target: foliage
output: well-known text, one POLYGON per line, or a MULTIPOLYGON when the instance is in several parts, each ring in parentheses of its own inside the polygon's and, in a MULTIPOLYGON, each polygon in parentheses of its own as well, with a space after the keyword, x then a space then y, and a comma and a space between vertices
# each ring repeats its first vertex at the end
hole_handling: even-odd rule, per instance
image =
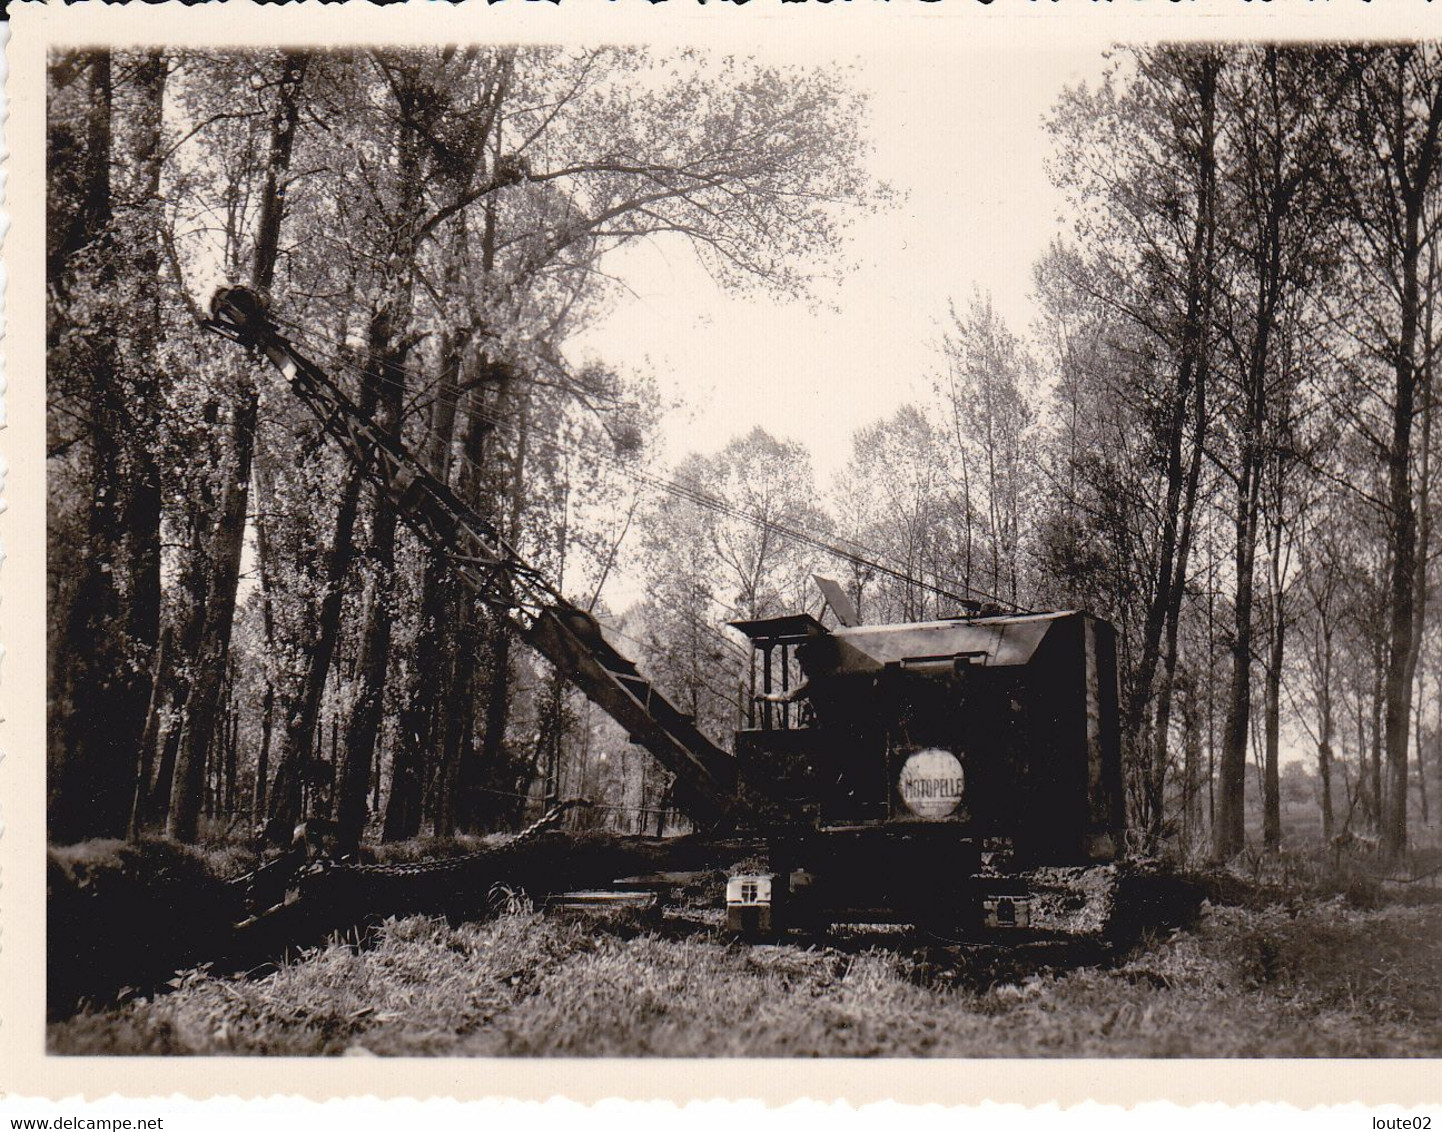
POLYGON ((281 382, 196 326, 217 283, 244 281, 267 294, 286 334, 335 376, 349 397, 415 452, 517 549, 586 608, 597 607, 638 504, 633 475, 645 463, 657 396, 645 377, 568 359, 566 344, 617 295, 606 264, 618 250, 642 240, 689 249, 724 288, 799 295, 818 274, 844 270, 843 235, 853 213, 887 199, 866 168, 862 101, 842 73, 694 52, 539 47, 402 51, 97 54, 56 57, 51 68, 51 405, 52 563, 76 563, 52 573, 54 835, 63 840, 160 828, 187 842, 216 814, 284 827, 304 812, 336 813, 350 842, 373 824, 391 838, 513 824, 544 761, 589 749, 565 696, 532 659, 512 651, 503 616, 461 594, 328 442, 281 382), (119 360, 114 374, 86 360, 96 351, 119 360), (103 806, 86 806, 104 771, 103 806))
POLYGON ((1087 607, 1118 628, 1128 807, 1141 844, 1226 858, 1244 849, 1259 792, 1263 847, 1286 846, 1283 756, 1315 761, 1322 838, 1378 831, 1392 857, 1431 835, 1438 785, 1437 623, 1429 570, 1437 553, 1433 400, 1442 69, 1432 46, 1260 47, 1119 50, 1098 85, 1065 91, 1045 125, 1071 225, 1035 267, 1036 320, 1009 328, 982 293, 950 303, 939 332, 930 394, 859 430, 836 482, 818 483, 803 445, 756 429, 666 469, 655 455, 663 409, 653 382, 567 350, 618 295, 614 254, 643 240, 688 249, 726 289, 794 296, 820 275, 844 272, 849 219, 893 200, 868 169, 863 100, 846 73, 634 48, 463 48, 419 51, 72 54, 51 61, 50 222, 51 812, 55 840, 160 830, 192 840, 208 821, 282 829, 303 812, 337 813, 354 841, 498 830, 573 791, 597 796, 584 821, 631 829, 675 827, 666 778, 546 667, 513 645, 502 614, 466 594, 324 438, 281 381, 195 327, 212 284, 246 277, 269 292, 286 334, 582 609, 715 739, 748 720, 757 677, 724 621, 821 608, 808 575, 836 575, 868 620, 952 617, 969 601, 1014 608, 1087 607), (644 582, 644 599, 624 609, 614 582, 628 572, 644 582))

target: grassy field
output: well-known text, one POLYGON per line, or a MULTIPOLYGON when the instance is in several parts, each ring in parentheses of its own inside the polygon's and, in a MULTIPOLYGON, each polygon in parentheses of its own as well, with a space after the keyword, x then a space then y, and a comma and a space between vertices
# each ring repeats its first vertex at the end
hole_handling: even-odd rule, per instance
POLYGON ((1310 898, 1257 907, 1206 905, 1196 923, 1148 941, 1111 965, 1047 968, 1020 953, 1004 963, 904 946, 885 948, 841 943, 746 947, 705 932, 682 938, 538 914, 523 903, 489 921, 456 925, 421 917, 386 922, 364 948, 342 941, 302 953, 265 976, 216 978, 198 969, 177 976, 173 992, 51 1024, 49 1044, 54 1053, 227 1054, 810 1056, 1436 1056, 1442 1053, 1442 904, 1410 891, 1406 903, 1310 898))

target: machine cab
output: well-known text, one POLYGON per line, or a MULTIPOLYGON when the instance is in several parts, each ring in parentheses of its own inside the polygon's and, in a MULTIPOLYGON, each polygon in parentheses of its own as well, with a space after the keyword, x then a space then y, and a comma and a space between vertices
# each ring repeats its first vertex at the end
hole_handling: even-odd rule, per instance
POLYGON ((905 827, 909 837, 1006 841, 1021 859, 1056 864, 1110 859, 1120 848, 1123 818, 1114 636, 1109 625, 1083 612, 1065 612, 967 617, 909 624, 826 626, 806 613, 731 623, 753 643, 750 710, 736 738, 737 773, 748 810, 772 829, 854 830, 905 827))

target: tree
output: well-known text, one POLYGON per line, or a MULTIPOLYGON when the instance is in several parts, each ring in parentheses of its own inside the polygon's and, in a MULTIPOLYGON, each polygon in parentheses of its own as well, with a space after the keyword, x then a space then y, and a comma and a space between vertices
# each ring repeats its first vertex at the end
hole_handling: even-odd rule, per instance
MULTIPOLYGON (((202 802, 207 756, 211 748, 230 659, 230 645, 243 548, 259 400, 254 384, 243 380, 233 407, 225 450, 226 462, 218 498, 214 540, 208 554, 209 578, 204 597, 198 604, 200 629, 195 661, 196 671, 187 696, 178 743, 166 825, 168 835, 183 842, 195 841, 202 802)), ((281 59, 270 122, 268 147, 250 279, 251 287, 265 294, 273 283, 284 214, 284 192, 299 115, 308 56, 287 52, 281 59)))
POLYGON ((842 546, 856 546, 863 561, 877 556, 902 576, 879 575, 859 562, 846 563, 852 574, 851 596, 863 618, 873 621, 917 621, 959 612, 954 603, 942 598, 937 590, 965 590, 965 541, 958 542, 958 532, 969 532, 972 518, 965 510, 965 502, 952 483, 953 460, 945 431, 934 423, 921 407, 907 404, 887 419, 858 430, 852 441, 852 455, 839 480, 834 504, 842 546))
MULTIPOLYGON (((1245 755, 1250 707, 1256 550, 1265 482, 1270 471, 1275 480, 1273 619, 1271 679, 1280 680, 1284 634, 1281 586, 1286 461, 1292 448, 1291 423, 1296 371, 1287 367, 1286 316, 1305 286, 1320 276, 1318 234, 1325 219, 1317 193, 1325 170, 1323 145, 1331 136, 1314 100, 1326 97, 1326 72, 1318 69, 1313 56, 1269 46, 1248 54, 1227 91, 1237 139, 1230 180, 1234 194, 1226 236, 1236 270, 1226 306, 1225 336, 1236 381, 1234 405, 1228 415, 1232 458, 1229 463, 1236 489, 1234 514, 1236 587, 1232 641, 1232 670, 1220 766, 1219 809, 1213 849, 1220 859, 1235 855, 1244 845, 1245 755)), ((1277 845, 1276 687, 1267 719, 1269 757, 1266 772, 1267 844, 1277 845)))
POLYGON ((1068 190, 1081 215, 1082 255, 1054 254, 1047 270, 1061 278, 1043 284, 1056 296, 1079 292, 1109 326, 1125 375, 1106 393, 1139 424, 1147 442, 1126 474, 1161 472, 1160 501, 1153 508, 1140 484, 1128 492, 1142 515, 1152 510, 1151 529, 1136 530, 1133 548, 1146 554, 1137 653, 1128 675, 1125 714, 1135 795, 1152 841, 1161 831, 1173 689, 1178 659, 1179 627, 1210 420, 1208 402, 1215 337, 1213 310, 1218 284, 1219 77, 1224 69, 1222 53, 1211 49, 1164 48, 1133 53, 1096 92, 1068 92, 1049 126, 1061 146, 1053 177, 1068 190))
POLYGON ((1442 65, 1431 47, 1401 46, 1387 49, 1349 49, 1341 59, 1346 72, 1343 111, 1348 146, 1339 148, 1336 185, 1358 238, 1349 243, 1358 272, 1373 299, 1358 308, 1377 313, 1363 316, 1356 333, 1373 359, 1391 371, 1390 435, 1385 448, 1387 521, 1389 529, 1388 634, 1385 669, 1385 741, 1387 780, 1381 799, 1383 847, 1393 857, 1406 849, 1408 739, 1417 651, 1414 617, 1417 588, 1417 517, 1412 478, 1413 433, 1422 355, 1431 346, 1420 341, 1423 284, 1432 229, 1428 222, 1428 206, 1436 191, 1438 163, 1442 148, 1442 65))
POLYGON ((157 458, 160 389, 157 218, 162 161, 161 106, 169 66, 165 55, 153 52, 119 58, 101 51, 56 57, 49 71, 51 91, 48 358, 53 412, 82 427, 61 426, 51 440, 51 486, 58 540, 78 551, 76 581, 54 585, 49 801, 52 839, 70 841, 89 836, 122 836, 127 832, 151 689, 147 674, 160 638, 160 493, 157 458))
POLYGON ((941 346, 948 372, 942 388, 945 415, 951 424, 959 474, 953 476, 961 489, 969 524, 973 513, 983 519, 984 564, 978 572, 981 585, 973 588, 969 569, 964 581, 981 596, 1016 607, 1021 601, 1021 564, 1023 560, 1023 517, 1031 484, 1028 451, 1033 414, 1030 398, 1036 383, 1035 362, 994 311, 989 300, 976 295, 965 316, 951 308, 951 324, 941 346))
POLYGON ((793 536, 824 539, 830 522, 817 505, 809 453, 798 443, 779 440, 758 427, 728 444, 713 456, 692 455, 680 464, 674 477, 681 490, 649 516, 643 533, 642 562, 648 590, 654 594, 647 617, 647 639, 653 651, 658 684, 692 706, 697 719, 724 733, 731 707, 749 724, 758 690, 749 652, 719 633, 718 622, 730 619, 757 619, 803 609, 814 600, 809 576, 820 566, 815 548, 793 536))

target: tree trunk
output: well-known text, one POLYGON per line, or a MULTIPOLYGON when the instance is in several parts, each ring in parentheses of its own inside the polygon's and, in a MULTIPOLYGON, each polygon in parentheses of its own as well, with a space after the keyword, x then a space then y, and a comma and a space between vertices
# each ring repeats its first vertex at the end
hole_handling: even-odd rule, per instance
MULTIPOLYGON (((1241 465, 1238 476, 1237 511, 1235 520, 1237 585, 1233 639, 1231 651, 1232 669, 1222 751, 1219 816, 1214 835, 1214 856, 1225 861, 1245 846, 1245 784, 1246 746, 1251 703, 1251 665, 1256 541, 1266 437, 1268 376, 1271 360, 1271 340, 1285 282, 1282 267, 1282 228, 1290 207, 1290 197, 1282 191, 1281 139, 1271 140, 1270 194, 1262 201, 1261 236, 1254 254, 1256 292, 1252 321, 1253 327, 1244 373, 1245 416, 1241 424, 1241 465)), ((1271 97, 1276 98, 1276 51, 1269 47, 1266 55, 1271 97)))
MULTIPOLYGON (((1235 556, 1237 576, 1231 654, 1232 671, 1229 686, 1219 772, 1217 820, 1214 832, 1214 855, 1223 861, 1239 853, 1245 844, 1244 806, 1247 739, 1250 715, 1254 577, 1259 476, 1254 453, 1255 439, 1248 438, 1245 443, 1235 518, 1235 556)), ((1254 389, 1251 396, 1260 399, 1260 392, 1254 389)))
POLYGON ((417 836, 423 823, 426 780, 433 777, 440 761, 441 692, 452 685, 453 658, 446 648, 463 607, 456 594, 457 585, 443 564, 432 560, 425 563, 419 602, 419 625, 410 685, 401 713, 391 771, 391 784, 386 805, 383 838, 389 842, 417 836))
POLYGON ((275 696, 274 683, 268 678, 262 704, 261 737, 258 750, 251 810, 252 822, 259 827, 266 819, 269 760, 273 731, 273 719, 275 696))
POLYGON ((474 603, 464 602, 461 630, 457 635, 450 697, 442 720, 440 764, 435 777, 433 809, 433 833, 438 837, 454 836, 464 819, 460 796, 463 785, 469 785, 474 754, 474 720, 473 697, 477 652, 473 620, 474 603))
POLYGON ((1423 729, 1419 720, 1417 731, 1416 753, 1420 808, 1420 816, 1423 824, 1430 824, 1429 804, 1427 791, 1426 774, 1425 749, 1423 738, 1423 729))
MULTIPOLYGON (((148 669, 147 643, 129 587, 125 524, 134 486, 127 434, 130 405, 118 339, 120 310, 92 308, 83 313, 66 310, 55 321, 83 317, 91 324, 74 375, 90 415, 88 438, 90 505, 78 582, 58 646, 57 742, 51 742, 52 772, 49 777, 49 835, 53 841, 68 842, 96 836, 123 837, 127 832, 137 752, 144 733, 150 688, 139 676, 148 669)), ((101 297, 111 295, 121 252, 112 226, 112 59, 106 51, 88 56, 90 110, 86 121, 84 198, 68 248, 61 248, 59 292, 83 276, 101 297), (94 255, 93 265, 75 264, 76 277, 68 276, 75 254, 94 255)))
POLYGON ((234 698, 233 680, 227 693, 226 716, 224 778, 225 784, 224 799, 224 810, 228 817, 234 814, 236 810, 238 757, 238 732, 239 714, 234 698))
POLYGON ((173 682, 174 627, 168 624, 163 627, 157 648, 152 681, 152 691, 137 760, 137 769, 132 798, 128 835, 133 841, 143 834, 149 818, 154 778, 157 772, 156 753, 165 733, 162 724, 168 701, 174 690, 173 682))
MULTIPOLYGON (((429 555, 423 569, 419 601, 419 623, 410 682, 401 712, 391 768, 391 787, 387 798, 383 834, 385 841, 416 837, 422 825, 425 780, 436 767, 442 690, 451 685, 452 658, 447 654, 447 645, 458 616, 458 585, 446 566, 429 555)), ((441 376, 421 460, 438 479, 448 480, 461 373, 470 373, 470 333, 448 330, 441 352, 441 376)), ((459 284, 459 276, 448 277, 453 288, 459 284)))
MULTIPOLYGON (((441 563, 427 562, 421 601, 421 624, 413 683, 402 718, 401 742, 386 819, 385 838, 409 836, 418 831, 428 807, 436 834, 447 836, 455 830, 455 800, 463 763, 468 763, 474 726, 473 677, 479 643, 475 626, 479 616, 475 596, 462 589, 441 563), (430 789, 426 792, 420 779, 429 768, 430 789)), ((427 448, 426 463, 443 480, 449 471, 450 437, 455 425, 455 409, 461 385, 469 387, 468 411, 459 446, 462 456, 454 485, 462 500, 474 501, 480 488, 477 475, 486 465, 486 447, 491 428, 485 411, 486 385, 504 380, 504 370, 473 350, 472 343, 481 327, 472 322, 448 340, 454 364, 442 364, 443 389, 433 410, 432 447, 427 448), (468 378, 445 395, 444 380, 468 378)), ((496 259, 497 217, 489 201, 484 206, 481 238, 480 291, 488 287, 496 259)), ((461 256, 455 255, 447 263, 453 293, 458 293, 463 268, 461 256)), ((456 217, 456 234, 461 247, 467 242, 464 215, 456 217)), ((499 137, 491 142, 498 158, 499 137)), ((466 312, 475 319, 475 305, 466 312)))
MULTIPOLYGON (((213 516, 219 513, 217 489, 223 486, 214 476, 200 475, 178 523, 189 530, 175 590, 179 600, 164 635, 170 639, 157 657, 155 682, 159 691, 153 699, 153 716, 147 721, 146 734, 154 767, 150 781, 145 784, 144 809, 136 821, 139 827, 164 829, 169 814, 181 736, 185 726, 196 658, 200 655, 209 593, 214 575, 208 558, 214 547, 209 541, 213 516)), ((203 460, 223 465, 223 454, 212 451, 212 440, 209 429, 192 443, 203 460)), ((221 412, 218 400, 208 398, 201 411, 203 420, 215 421, 221 412)))
POLYGON ((300 107, 300 93, 310 58, 308 53, 287 51, 282 58, 282 73, 271 123, 270 146, 265 180, 260 199, 261 206, 250 282, 254 289, 266 293, 272 285, 278 254, 289 168, 300 107))
POLYGON ((1318 762, 1321 795, 1320 802, 1324 843, 1330 843, 1334 835, 1334 815, 1331 786, 1333 757, 1332 738, 1334 729, 1332 687, 1332 632, 1329 624, 1322 627, 1322 655, 1317 696, 1319 713, 1318 762))
MULTIPOLYGON (((396 509, 382 493, 376 492, 369 552, 372 577, 361 619, 362 633, 358 666, 360 684, 347 733, 345 749, 337 777, 337 835, 343 852, 357 848, 366 820, 366 797, 381 723, 392 628, 393 580, 397 517, 396 509)), ((376 332, 372 341, 379 355, 381 372, 390 374, 379 393, 378 425, 389 434, 398 439, 404 392, 401 365, 404 357, 395 348, 390 326, 376 332)))
MULTIPOLYGON (((274 594, 275 582, 272 566, 274 551, 271 543, 269 518, 261 507, 256 515, 257 557, 261 588, 261 606, 266 656, 263 660, 265 671, 265 686, 261 709, 261 731, 252 796, 251 821, 258 827, 263 827, 268 812, 267 797, 271 744, 273 735, 276 682, 274 658, 277 646, 274 618, 274 594)), ((267 500, 276 498, 263 451, 253 462, 252 469, 259 498, 267 500)))
POLYGON ((1153 736, 1154 743, 1152 781, 1153 814, 1151 836, 1153 844, 1158 840, 1164 819, 1164 799, 1172 703, 1179 655, 1179 631, 1193 535, 1193 526, 1204 450, 1207 362, 1204 350, 1199 361, 1196 384, 1193 446, 1182 498, 1182 512, 1175 560, 1167 590, 1164 620, 1163 678, 1158 692, 1156 721, 1153 736))
POLYGON ((1427 206, 1433 192, 1442 136, 1442 80, 1429 49, 1411 44, 1378 51, 1374 66, 1352 69, 1358 86, 1357 117, 1366 164, 1358 172, 1377 185, 1377 195, 1355 196, 1353 220, 1373 238, 1372 247, 1383 249, 1379 274, 1391 279, 1397 303, 1396 334, 1385 345, 1393 367, 1392 426, 1386 459, 1390 566, 1386 590, 1385 711, 1386 782, 1379 790, 1381 811, 1378 815, 1384 855, 1394 859, 1406 849, 1409 745, 1415 651, 1416 572, 1419 566, 1417 516, 1411 480, 1412 437, 1418 385, 1418 339, 1422 302, 1420 274, 1427 206))
POLYGON ((1201 826, 1201 802, 1200 783, 1202 760, 1202 741, 1201 712, 1197 682, 1193 673, 1188 671, 1179 685, 1183 739, 1182 842, 1185 853, 1190 854, 1196 845, 1198 831, 1201 826))
POLYGON ((203 611, 201 641, 195 661, 195 676, 187 697, 184 722, 180 730, 166 828, 167 836, 183 842, 194 842, 198 832, 198 818, 203 801, 206 757, 218 719, 228 657, 243 548, 251 462, 259 401, 252 388, 236 408, 229 433, 230 467, 222 489, 210 562, 211 572, 209 591, 203 611))
MULTIPOLYGON (((501 614, 483 615, 483 607, 468 590, 457 593, 457 610, 440 643, 449 677, 439 703, 438 731, 443 736, 434 796, 434 829, 437 836, 449 836, 470 820, 460 795, 475 786, 487 767, 494 765, 507 716, 510 681, 510 630, 501 614), (478 666, 484 651, 487 693, 484 735, 489 747, 477 766, 475 701, 478 666)), ((457 472, 456 492, 483 514, 497 512, 494 501, 502 496, 495 482, 502 474, 490 449, 495 420, 507 417, 514 380, 510 367, 484 358, 479 363, 460 445, 464 458, 457 472)), ((496 578, 498 595, 504 600, 507 593, 507 576, 503 573, 496 578)))
POLYGON ((1371 708, 1370 752, 1368 778, 1369 782, 1365 805, 1371 829, 1375 832, 1381 832, 1385 786, 1382 773, 1384 682, 1384 657, 1386 642, 1378 633, 1373 660, 1373 682, 1371 708))
MULTIPOLYGON (((162 332, 160 231, 164 222, 162 190, 164 97, 169 68, 167 56, 155 51, 145 54, 132 71, 136 95, 133 111, 136 181, 131 202, 133 225, 128 238, 133 250, 132 272, 148 284, 150 295, 125 313, 133 351, 129 415, 123 443, 131 470, 131 489, 121 520, 127 547, 125 570, 131 584, 131 604, 135 637, 151 658, 158 652, 161 614, 161 530, 162 496, 158 455, 161 434, 160 415, 163 398, 159 349, 162 332)), ((145 742, 150 736, 150 706, 157 702, 159 661, 134 674, 135 683, 147 682, 147 712, 135 753, 135 786, 131 797, 142 800, 151 769, 153 748, 145 742)), ((132 834, 139 834, 138 807, 132 804, 129 823, 132 834)))
POLYGON ((393 508, 378 502, 373 522, 370 547, 374 573, 365 605, 359 667, 360 688, 354 705, 337 778, 337 814, 339 842, 345 852, 357 847, 365 824, 370 775, 382 721, 383 702, 392 628, 392 601, 396 516, 393 508))
MULTIPOLYGON (((438 703, 437 728, 440 739, 440 758, 434 786, 433 827, 436 836, 452 836, 464 818, 457 798, 464 784, 469 785, 474 777, 475 681, 482 645, 489 643, 492 662, 495 658, 494 633, 488 643, 483 636, 482 607, 467 590, 457 593, 455 614, 440 642, 448 678, 438 703)), ((501 415, 499 409, 494 413, 487 409, 487 385, 503 391, 511 382, 507 368, 481 360, 460 445, 464 458, 457 475, 457 490, 463 499, 478 503, 487 491, 481 474, 489 468, 489 440, 493 430, 492 417, 501 415)), ((495 511, 481 502, 480 511, 495 511)))
POLYGON ((1356 787, 1348 787, 1349 799, 1348 820, 1344 829, 1350 826, 1354 803, 1353 799, 1362 806, 1364 819, 1367 817, 1369 801, 1366 716, 1364 695, 1360 686, 1357 691, 1356 704, 1358 756, 1358 771, 1356 787))
MULTIPOLYGON (((203 631, 196 662, 197 674, 187 702, 186 720, 177 755, 174 788, 167 823, 167 835, 184 843, 195 840, 204 778, 204 758, 218 720, 242 558, 259 406, 258 391, 247 378, 233 413, 229 442, 230 464, 223 479, 214 544, 210 557, 211 580, 203 618, 203 631)), ((300 106, 300 90, 309 57, 287 52, 271 125, 269 157, 261 197, 261 207, 250 283, 255 290, 267 291, 273 279, 284 212, 285 183, 300 106)))
POLYGON ((1266 673, 1264 736, 1265 744, 1263 790, 1263 845, 1269 852, 1280 849, 1281 831, 1279 763, 1280 701, 1285 625, 1281 618, 1282 599, 1280 593, 1273 596, 1274 610, 1270 653, 1266 673))
MULTIPOLYGON (((478 771, 483 775, 489 775, 499 766, 510 716, 514 633, 507 617, 496 615, 491 618, 487 695, 478 771)), ((523 510, 525 470, 529 426, 526 412, 521 409, 514 455, 508 470, 508 537, 514 540, 519 529, 523 510)), ((498 582, 504 596, 509 596, 509 578, 504 576, 498 582)), ((501 391, 504 398, 511 393, 514 384, 509 379, 501 391)))
POLYGON ((305 651, 305 672, 298 692, 287 699, 281 751, 271 800, 271 826, 273 836, 280 836, 298 821, 305 811, 305 781, 314 769, 315 738, 326 681, 333 662, 340 628, 340 614, 345 579, 354 556, 354 529, 362 483, 360 472, 348 468, 322 583, 322 598, 317 618, 316 637, 305 651))
POLYGON ((1416 392, 1414 361, 1419 307, 1418 254, 1420 243, 1420 200, 1415 207, 1408 206, 1402 269, 1402 322, 1395 374, 1393 426, 1388 462, 1389 501, 1392 520, 1392 569, 1389 581, 1391 616, 1386 675, 1386 757, 1389 788, 1384 792, 1381 825, 1383 851, 1390 859, 1398 856, 1407 848, 1407 770, 1409 759, 1408 727, 1411 715, 1414 617, 1417 558, 1417 519, 1411 481, 1411 441, 1416 392))
POLYGON ((1422 709, 1425 672, 1420 672, 1426 621, 1431 532, 1430 479, 1431 472, 1432 424, 1434 402, 1433 363, 1435 346, 1434 317, 1437 301, 1438 269, 1436 240, 1428 243, 1428 262, 1424 322, 1422 329, 1423 357, 1420 370, 1422 430, 1419 491, 1418 496, 1418 548, 1414 582, 1413 636, 1409 666, 1417 683, 1416 751, 1421 821, 1426 824, 1429 820, 1425 770, 1422 709))
POLYGON ((1157 572, 1144 624, 1140 666, 1134 682, 1128 733, 1133 736, 1145 761, 1148 838, 1155 845, 1164 821, 1164 798, 1180 610, 1186 582, 1191 526, 1201 468, 1205 423, 1205 384, 1208 378, 1208 338, 1214 280, 1215 115, 1218 59, 1210 53, 1201 56, 1197 72, 1189 78, 1189 87, 1197 102, 1199 142, 1195 148, 1198 207, 1186 263, 1187 279, 1185 306, 1166 438, 1167 478, 1157 572), (1194 423, 1191 454, 1183 454, 1189 416, 1194 423), (1158 688, 1155 674, 1160 659, 1165 672, 1158 688), (1148 707, 1155 695, 1155 719, 1148 720, 1148 707), (1143 723, 1152 722, 1149 734, 1143 723))
MULTIPOLYGON (((415 88, 407 85, 398 89, 399 126, 396 195, 399 206, 390 234, 385 283, 368 329, 367 365, 362 379, 374 388, 378 428, 399 442, 406 386, 407 336, 412 316, 418 217, 413 203, 422 193, 422 172, 418 115, 429 112, 415 88)), ((366 821, 366 798, 383 716, 383 702, 392 631, 392 603, 397 511, 385 492, 374 492, 369 558, 372 575, 361 619, 362 637, 357 665, 360 681, 336 782, 338 841, 343 852, 357 848, 366 821)))
POLYGON ((547 675, 538 740, 538 751, 543 783, 543 807, 548 810, 560 800, 560 770, 568 726, 566 707, 568 681, 559 671, 552 671, 547 675))
POLYGON ((1271 469, 1274 477, 1268 537, 1270 646, 1267 665, 1264 710, 1263 845, 1265 850, 1275 852, 1280 848, 1281 828, 1279 749, 1280 741, 1280 703, 1287 623, 1286 612, 1284 547, 1286 542, 1284 507, 1285 469, 1282 456, 1276 456, 1271 469))
MULTIPOLYGON (((551 668, 546 675, 538 730, 537 761, 542 773, 543 804, 546 810, 559 802, 559 783, 560 765, 570 723, 567 711, 567 678, 559 669, 551 668)), ((557 539, 558 549, 555 583, 558 589, 564 587, 570 516, 569 496, 570 486, 567 482, 567 498, 557 539)), ((626 775, 623 750, 623 788, 629 791, 629 780, 626 775)), ((692 717, 697 717, 693 692, 692 717)))

